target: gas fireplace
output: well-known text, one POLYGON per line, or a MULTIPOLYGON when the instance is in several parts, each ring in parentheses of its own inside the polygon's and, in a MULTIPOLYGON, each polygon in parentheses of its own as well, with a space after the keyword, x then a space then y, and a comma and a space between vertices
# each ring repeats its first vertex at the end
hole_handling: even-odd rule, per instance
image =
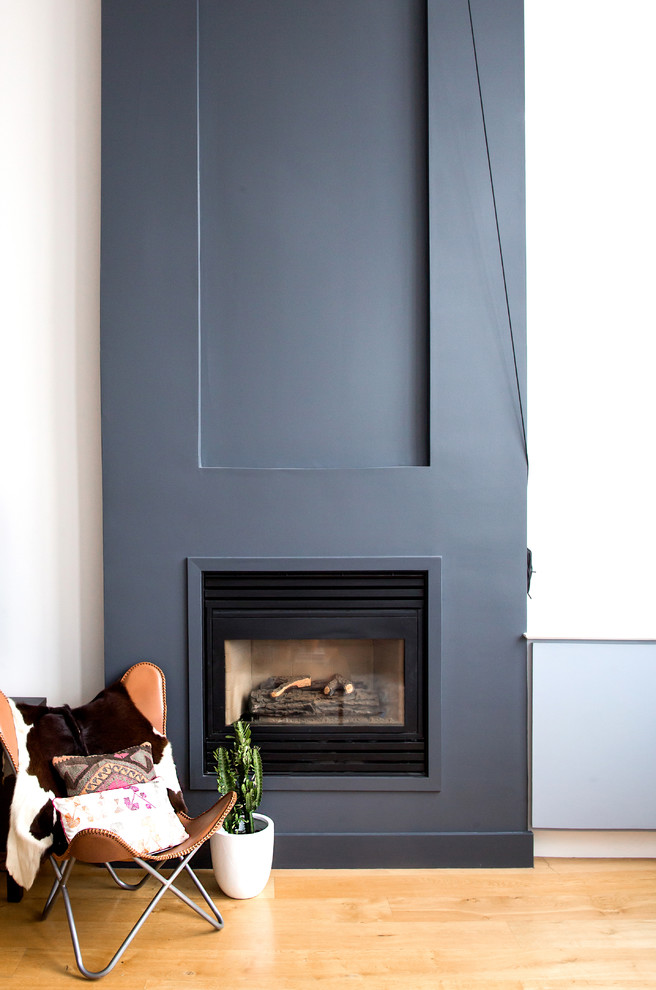
POLYGON ((254 740, 261 746, 267 772, 282 775, 426 775, 428 770, 427 723, 426 709, 428 572, 419 570, 204 571, 202 577, 202 676, 194 680, 202 686, 202 728, 191 719, 192 748, 199 748, 205 776, 212 771, 214 750, 225 741, 230 724, 241 717, 251 720, 254 740))

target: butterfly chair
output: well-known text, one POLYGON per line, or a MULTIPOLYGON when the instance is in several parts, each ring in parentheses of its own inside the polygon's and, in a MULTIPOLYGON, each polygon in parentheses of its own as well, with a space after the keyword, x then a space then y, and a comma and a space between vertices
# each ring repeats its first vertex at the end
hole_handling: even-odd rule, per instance
MULTIPOLYGON (((223 796, 211 809, 193 819, 181 811, 175 812, 188 837, 177 845, 154 853, 139 853, 119 835, 101 828, 85 828, 73 836, 63 852, 50 852, 49 859, 56 877, 41 916, 45 921, 60 894, 63 899, 77 965, 81 974, 88 979, 100 979, 113 969, 164 894, 169 891, 204 919, 216 930, 222 930, 223 920, 211 898, 190 866, 190 861, 206 840, 217 831, 234 804, 237 795, 231 792, 223 796), (160 886, 107 965, 102 970, 92 971, 84 966, 68 885, 75 862, 103 866, 118 886, 127 891, 139 890, 152 875, 160 886), (175 881, 185 873, 189 876, 209 909, 209 914, 175 885, 175 881), (146 872, 136 883, 129 883, 117 876, 113 863, 135 863, 146 872), (175 866, 168 877, 158 871, 168 862, 175 866)), ((154 728, 157 735, 165 736, 166 728, 166 698, 164 674, 155 664, 139 663, 130 669, 121 680, 133 704, 154 728)), ((5 697, 0 692, 0 738, 15 773, 19 770, 19 746, 11 709, 5 697)))

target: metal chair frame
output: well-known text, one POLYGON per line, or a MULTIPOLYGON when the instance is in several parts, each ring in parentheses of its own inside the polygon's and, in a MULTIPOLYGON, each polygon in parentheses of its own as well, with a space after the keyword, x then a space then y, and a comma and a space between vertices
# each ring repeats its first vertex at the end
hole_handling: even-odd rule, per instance
POLYGON ((65 861, 63 868, 52 854, 49 858, 56 877, 42 912, 41 920, 46 920, 60 893, 63 899, 77 966, 81 974, 87 979, 94 980, 104 977, 114 968, 164 894, 169 890, 218 931, 224 927, 223 919, 203 885, 188 864, 197 851, 197 847, 186 855, 178 857, 179 863, 169 877, 165 877, 158 872, 160 862, 155 867, 146 860, 135 856, 132 860, 147 872, 136 884, 128 884, 119 877, 110 863, 103 864, 116 884, 123 890, 134 891, 140 889, 150 876, 154 877, 161 885, 106 966, 98 971, 89 970, 84 963, 68 887, 68 882, 76 861, 74 856, 65 861), (211 911, 211 916, 200 907, 183 892, 176 887, 174 882, 183 871, 188 874, 211 911))

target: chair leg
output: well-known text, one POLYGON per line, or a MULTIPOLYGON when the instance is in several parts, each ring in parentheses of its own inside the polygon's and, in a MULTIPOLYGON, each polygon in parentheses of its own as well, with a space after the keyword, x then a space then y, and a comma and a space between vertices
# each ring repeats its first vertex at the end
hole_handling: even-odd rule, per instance
POLYGON ((135 862, 137 862, 161 883, 165 890, 168 889, 217 930, 221 930, 224 926, 224 920, 198 878, 188 864, 197 850, 180 860, 179 865, 168 879, 160 874, 148 863, 135 857, 135 862), (203 898, 212 911, 213 917, 209 915, 185 894, 173 885, 173 882, 184 869, 188 873, 203 898))
POLYGON ((220 930, 225 925, 222 918, 210 896, 191 867, 189 866, 187 861, 184 867, 190 877, 201 895, 210 908, 212 912, 216 917, 219 923, 216 927, 220 930))
POLYGON ((59 869, 54 858, 50 856, 50 861, 53 866, 56 878, 54 882, 41 915, 41 920, 45 920, 49 914, 59 893, 62 892, 62 885, 65 885, 69 877, 75 863, 75 858, 69 859, 65 864, 62 870, 59 869))
POLYGON ((88 979, 100 979, 112 970, 165 893, 169 890, 190 907, 216 930, 221 930, 224 923, 220 914, 200 882, 188 865, 197 850, 194 850, 182 858, 170 877, 164 877, 150 863, 135 857, 135 861, 160 883, 160 887, 109 962, 102 970, 91 971, 84 965, 67 884, 75 860, 68 860, 62 871, 52 855, 50 859, 56 879, 43 912, 42 919, 47 916, 58 894, 62 894, 77 966, 81 974, 88 979), (184 869, 190 874, 197 888, 212 911, 212 917, 208 914, 183 893, 174 886, 174 882, 184 869))
POLYGON ((105 863, 104 866, 118 887, 127 891, 135 891, 140 889, 149 878, 150 874, 146 872, 137 883, 132 884, 122 880, 117 874, 111 864, 112 863, 105 863))
MULTIPOLYGON (((101 865, 103 865, 117 885, 122 889, 129 891, 135 891, 140 889, 148 879, 150 875, 147 871, 136 884, 130 884, 124 881, 118 876, 110 863, 106 863, 101 865)), ((42 912, 41 921, 46 919, 60 891, 60 880, 56 878, 54 882, 45 905, 42 912)), ((63 871, 61 871, 67 880, 70 875, 76 859, 70 858, 66 863, 63 871)))
POLYGON ((18 903, 22 900, 24 893, 24 888, 15 881, 11 875, 7 872, 6 877, 6 898, 8 903, 18 903))

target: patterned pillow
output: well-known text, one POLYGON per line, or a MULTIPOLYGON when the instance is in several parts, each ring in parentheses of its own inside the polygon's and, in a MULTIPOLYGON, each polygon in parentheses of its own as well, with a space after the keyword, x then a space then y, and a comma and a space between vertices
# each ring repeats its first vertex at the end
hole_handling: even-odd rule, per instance
POLYGON ((165 780, 157 777, 147 783, 61 798, 54 798, 53 802, 60 815, 63 828, 69 843, 76 833, 86 829, 102 829, 113 833, 123 839, 138 854, 144 856, 166 849, 184 841, 188 835, 170 805, 165 780))
POLYGON ((151 781, 155 776, 151 744, 146 742, 138 746, 133 746, 113 754, 57 756, 52 761, 54 767, 64 781, 68 795, 86 794, 151 781))

